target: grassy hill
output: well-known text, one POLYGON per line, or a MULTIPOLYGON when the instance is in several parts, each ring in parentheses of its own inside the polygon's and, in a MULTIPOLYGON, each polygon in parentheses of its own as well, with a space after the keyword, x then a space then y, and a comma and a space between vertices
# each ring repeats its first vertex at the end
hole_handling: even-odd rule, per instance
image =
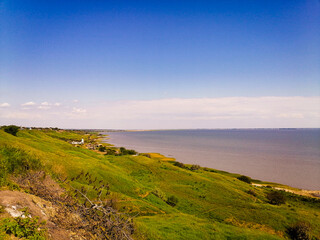
POLYGON ((23 191, 13 177, 23 173, 24 169, 18 169, 25 159, 32 161, 36 159, 28 171, 34 171, 43 170, 59 183, 63 185, 61 179, 70 178, 70 186, 79 189, 83 187, 87 189, 89 198, 96 199, 93 188, 97 185, 85 179, 76 177, 83 171, 90 174, 94 178, 109 183, 111 194, 105 197, 113 200, 113 207, 129 215, 134 217, 134 229, 133 238, 138 239, 272 239, 289 239, 288 229, 298 222, 302 222, 310 226, 310 240, 320 238, 320 201, 315 198, 307 197, 281 191, 280 194, 286 198, 285 203, 279 205, 271 204, 267 197, 269 193, 276 190, 269 187, 257 187, 237 179, 239 175, 206 168, 191 170, 190 166, 182 167, 176 166, 175 162, 158 154, 151 154, 147 156, 138 156, 124 155, 120 156, 106 155, 81 147, 75 147, 67 141, 72 140, 96 141, 96 135, 72 131, 36 130, 21 130, 14 136, 0 130, 0 182, 2 191, 7 189, 23 191), (11 171, 8 166, 14 167, 11 171))

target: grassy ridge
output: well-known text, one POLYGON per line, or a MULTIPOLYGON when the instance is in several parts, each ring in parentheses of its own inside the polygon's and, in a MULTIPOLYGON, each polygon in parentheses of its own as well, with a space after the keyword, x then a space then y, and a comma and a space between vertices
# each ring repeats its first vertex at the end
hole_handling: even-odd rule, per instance
MULTIPOLYGON (((24 151, 40 160, 45 169, 53 175, 71 178, 76 176, 83 170, 90 172, 93 176, 108 182, 113 193, 112 196, 117 199, 117 207, 122 211, 127 212, 135 217, 136 232, 134 236, 138 239, 285 239, 287 226, 299 221, 305 221, 311 224, 313 236, 320 236, 320 203, 285 192, 287 203, 279 206, 269 204, 265 194, 271 190, 266 188, 258 188, 238 180, 235 175, 217 171, 204 171, 203 169, 192 171, 174 166, 171 161, 167 161, 160 156, 151 154, 151 158, 140 156, 116 156, 102 155, 90 150, 75 147, 64 140, 79 140, 83 138, 88 141, 89 136, 79 132, 64 131, 66 132, 31 130, 19 131, 16 137, 0 130, 0 145, 1 149, 13 147, 24 151), (174 207, 167 204, 165 199, 174 195, 179 201, 174 207), (247 193, 250 189, 256 196, 247 193)), ((89 188, 93 187, 90 183, 75 179, 72 184, 77 187, 85 186, 89 188)), ((5 157, 1 155, 1 161, 5 157)))

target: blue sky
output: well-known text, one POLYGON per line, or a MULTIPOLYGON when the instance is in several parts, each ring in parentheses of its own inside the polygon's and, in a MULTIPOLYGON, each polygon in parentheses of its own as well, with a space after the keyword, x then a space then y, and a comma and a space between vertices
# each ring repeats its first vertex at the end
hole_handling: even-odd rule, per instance
MULTIPOLYGON (((296 101, 303 99, 312 99, 314 121, 306 123, 309 118, 298 123, 287 119, 286 123, 299 127, 320 126, 319 107, 320 83, 320 6, 319 0, 296 1, 292 0, 240 1, 67 1, 5 1, 0 1, 0 104, 3 117, 2 124, 13 122, 17 124, 36 124, 41 125, 54 124, 60 127, 70 127, 68 121, 64 120, 74 113, 89 114, 89 110, 101 105, 94 111, 105 111, 107 106, 118 105, 113 115, 120 115, 116 111, 122 107, 121 102, 130 103, 137 101, 154 103, 160 100, 173 99, 196 99, 226 99, 229 104, 232 97, 249 98, 257 102, 260 97, 276 97, 281 102, 290 97, 296 101), (55 121, 48 121, 48 110, 53 111, 55 106, 55 112, 66 117, 55 121), (39 115, 39 120, 35 122, 27 116, 39 115)), ((84 118, 78 127, 88 127, 123 128, 141 128, 147 124, 141 124, 141 119, 131 118, 134 123, 126 124, 125 119, 117 119, 122 124, 116 124, 104 116, 97 117, 97 122, 84 118)), ((181 123, 170 124, 170 116, 167 122, 161 121, 153 126, 150 121, 149 128, 177 128, 181 123)), ((188 128, 204 126, 190 117, 182 120, 188 128)), ((276 119, 275 113, 270 113, 270 118, 273 122, 272 126, 283 126, 276 119)), ((227 127, 241 127, 239 120, 235 118, 227 127)), ((268 127, 268 124, 258 120, 251 123, 253 127, 258 125, 268 127)), ((297 108, 296 116, 308 117, 297 108)), ((205 123, 205 127, 215 127, 216 123, 205 123)), ((203 101, 202 109, 213 102, 203 101)), ((174 113, 170 111, 171 121, 177 117, 174 113)), ((188 114, 195 115, 192 109, 188 109, 188 114)), ((265 105, 259 106, 255 105, 257 111, 265 105)), ((149 114, 142 118, 147 122, 149 114)), ((246 104, 245 108, 255 108, 246 104)))

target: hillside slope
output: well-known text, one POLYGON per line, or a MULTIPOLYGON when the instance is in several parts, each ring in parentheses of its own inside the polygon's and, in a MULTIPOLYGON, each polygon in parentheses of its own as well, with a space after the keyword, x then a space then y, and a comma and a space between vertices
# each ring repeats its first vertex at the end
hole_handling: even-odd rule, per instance
MULTIPOLYGON (((83 187, 87 189, 89 198, 95 199, 94 189, 100 180, 109 183, 111 194, 105 197, 112 200, 114 208, 133 217, 135 230, 133 236, 136 239, 288 239, 287 231, 290 226, 300 221, 305 222, 310 225, 310 234, 315 238, 320 236, 320 203, 318 199, 296 195, 291 193, 281 192, 286 198, 286 203, 279 205, 270 204, 266 196, 273 189, 257 187, 236 179, 238 175, 226 173, 211 169, 201 168, 193 171, 188 168, 177 167, 173 162, 155 155, 147 156, 132 156, 126 155, 120 156, 106 155, 80 147, 73 146, 68 140, 78 140, 92 141, 96 137, 82 132, 43 130, 24 130, 18 132, 16 137, 0 130, 0 161, 10 161, 17 157, 8 150, 14 148, 40 160, 42 170, 50 174, 57 182, 62 184, 61 179, 70 178, 70 186, 79 189, 83 187), (91 179, 76 178, 82 171, 89 174, 91 179), (172 203, 167 199, 173 199, 172 203)), ((13 174, 4 173, 2 168, 1 179, 2 190, 15 189, 13 174)))

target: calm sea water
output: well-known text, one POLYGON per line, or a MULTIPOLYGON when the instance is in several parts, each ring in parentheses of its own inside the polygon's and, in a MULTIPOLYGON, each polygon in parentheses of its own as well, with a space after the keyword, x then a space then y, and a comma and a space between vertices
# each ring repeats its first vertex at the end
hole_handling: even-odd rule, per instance
POLYGON ((320 129, 307 129, 287 130, 269 129, 267 130, 179 130, 157 131, 131 132, 107 132, 110 138, 106 141, 119 147, 123 146, 130 149, 134 149, 139 152, 158 152, 164 155, 176 158, 176 160, 185 163, 199 164, 204 167, 208 167, 235 173, 244 174, 256 179, 280 183, 303 189, 320 190, 320 129))

